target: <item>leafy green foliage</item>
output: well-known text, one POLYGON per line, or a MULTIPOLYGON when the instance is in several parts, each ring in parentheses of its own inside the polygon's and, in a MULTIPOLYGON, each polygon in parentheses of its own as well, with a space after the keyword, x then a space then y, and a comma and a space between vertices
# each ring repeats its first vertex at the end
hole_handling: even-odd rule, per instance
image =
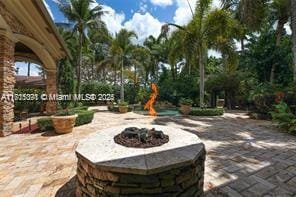
POLYGON ((41 118, 37 120, 37 124, 40 130, 40 131, 44 132, 47 131, 54 130, 53 123, 52 124, 52 119, 50 118, 41 118))
MULTIPOLYGON (((94 114, 95 112, 91 110, 88 110, 88 107, 84 106, 83 107, 79 107, 70 109, 68 110, 67 114, 65 114, 65 111, 60 111, 56 114, 65 115, 70 115, 69 114, 73 115, 76 114, 78 115, 76 119, 75 126, 80 126, 86 124, 91 123, 94 117, 94 114)), ((40 130, 40 131, 44 132, 47 131, 54 130, 53 124, 51 118, 41 118, 37 120, 37 124, 40 130)))
POLYGON ((186 98, 181 98, 179 102, 181 106, 182 105, 190 105, 190 107, 193 103, 194 102, 190 99, 186 98))
POLYGON ((14 90, 14 94, 21 95, 37 95, 38 99, 26 100, 19 99, 15 99, 14 106, 14 110, 19 111, 26 111, 29 113, 31 113, 40 112, 40 111, 45 104, 44 102, 40 100, 40 96, 44 93, 44 90, 32 88, 18 88, 14 90))
POLYGON ((291 113, 290 109, 286 103, 282 101, 277 105, 275 107, 275 111, 273 112, 271 112, 272 118, 274 122, 278 123, 279 127, 286 129, 290 132, 295 132, 296 130, 296 116, 292 113, 291 113))
POLYGON ((220 108, 192 108, 190 114, 188 115, 197 116, 220 116, 224 114, 224 109, 220 108))
POLYGON ((94 114, 95 112, 91 110, 76 110, 75 112, 78 116, 76 120, 75 126, 80 126, 82 125, 91 123, 94 117, 94 114))

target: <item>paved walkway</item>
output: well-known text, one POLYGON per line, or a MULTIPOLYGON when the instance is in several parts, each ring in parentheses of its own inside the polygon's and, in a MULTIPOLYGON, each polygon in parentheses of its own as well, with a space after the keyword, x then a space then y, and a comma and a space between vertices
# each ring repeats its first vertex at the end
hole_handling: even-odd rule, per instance
POLYGON ((296 137, 281 132, 270 126, 270 122, 251 120, 241 113, 227 113, 222 117, 205 118, 197 117, 161 117, 153 118, 132 113, 120 114, 105 112, 97 112, 92 124, 82 126, 74 129, 73 133, 65 135, 56 135, 52 132, 37 134, 19 134, 0 139, 0 197, 11 196, 74 196, 75 186, 76 162, 75 149, 80 139, 84 138, 89 134, 103 128, 136 122, 140 123, 168 125, 184 129, 197 135, 202 139, 206 146, 207 152, 205 180, 205 186, 206 196, 251 196, 296 196, 296 137))

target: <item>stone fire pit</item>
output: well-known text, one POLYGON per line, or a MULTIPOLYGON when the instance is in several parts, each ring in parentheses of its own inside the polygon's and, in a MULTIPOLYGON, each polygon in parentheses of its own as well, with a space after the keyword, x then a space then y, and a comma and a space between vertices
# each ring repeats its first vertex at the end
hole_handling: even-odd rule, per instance
POLYGON ((164 126, 154 125, 127 125, 106 129, 96 132, 80 142, 76 150, 76 154, 78 158, 78 164, 77 173, 78 181, 77 196, 159 196, 163 197, 168 196, 186 196, 190 197, 203 195, 203 180, 204 172, 205 150, 204 146, 197 136, 183 130, 164 126), (114 137, 128 127, 135 127, 162 130, 164 134, 169 135, 169 142, 157 147, 149 148, 130 148, 114 143, 114 137))

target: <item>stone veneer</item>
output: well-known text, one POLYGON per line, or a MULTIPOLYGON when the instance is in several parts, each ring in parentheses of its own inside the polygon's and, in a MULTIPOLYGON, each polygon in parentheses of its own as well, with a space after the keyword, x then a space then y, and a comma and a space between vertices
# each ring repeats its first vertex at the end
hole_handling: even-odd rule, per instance
MULTIPOLYGON (((4 95, 13 95, 14 86, 15 82, 14 73, 14 47, 15 45, 13 41, 12 41, 4 35, 0 35, 0 98, 4 95)), ((7 135, 11 132, 13 124, 14 116, 14 105, 13 100, 9 99, 2 99, 4 100, 0 100, 0 136, 2 137, 7 135)))
POLYGON ((169 197, 174 196, 179 197, 190 197, 203 196, 205 150, 204 146, 195 135, 179 129, 172 128, 161 126, 149 125, 157 129, 161 129, 170 136, 170 142, 159 147, 144 149, 126 148, 111 141, 115 133, 119 133, 123 128, 136 125, 129 125, 104 130, 92 135, 81 143, 79 145, 76 152, 78 158, 77 175, 78 181, 77 196, 134 196, 169 197), (182 144, 182 136, 184 141, 182 144), (88 153, 85 149, 89 149, 88 153))
MULTIPOLYGON (((52 96, 57 94, 57 88, 56 83, 57 85, 56 71, 47 71, 46 74, 47 75, 46 82, 46 91, 47 95, 52 96)), ((55 101, 48 101, 46 104, 46 110, 47 114, 51 115, 55 113, 56 113, 57 109, 57 102, 55 101)))

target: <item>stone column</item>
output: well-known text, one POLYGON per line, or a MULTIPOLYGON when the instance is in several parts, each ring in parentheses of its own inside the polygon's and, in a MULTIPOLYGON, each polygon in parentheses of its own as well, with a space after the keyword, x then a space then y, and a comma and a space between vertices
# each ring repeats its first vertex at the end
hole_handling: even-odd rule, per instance
MULTIPOLYGON (((48 96, 49 97, 57 94, 57 84, 56 71, 54 70, 47 70, 46 87, 46 93, 48 96)), ((57 109, 57 102, 52 100, 48 100, 46 104, 46 110, 47 114, 51 115, 55 113, 56 113, 57 109)))
POLYGON ((14 74, 14 58, 15 44, 7 35, 3 34, 2 35, 0 31, 0 136, 2 137, 6 136, 10 134, 12 130, 14 118, 14 106, 13 99, 10 98, 13 94, 15 81, 14 74))

